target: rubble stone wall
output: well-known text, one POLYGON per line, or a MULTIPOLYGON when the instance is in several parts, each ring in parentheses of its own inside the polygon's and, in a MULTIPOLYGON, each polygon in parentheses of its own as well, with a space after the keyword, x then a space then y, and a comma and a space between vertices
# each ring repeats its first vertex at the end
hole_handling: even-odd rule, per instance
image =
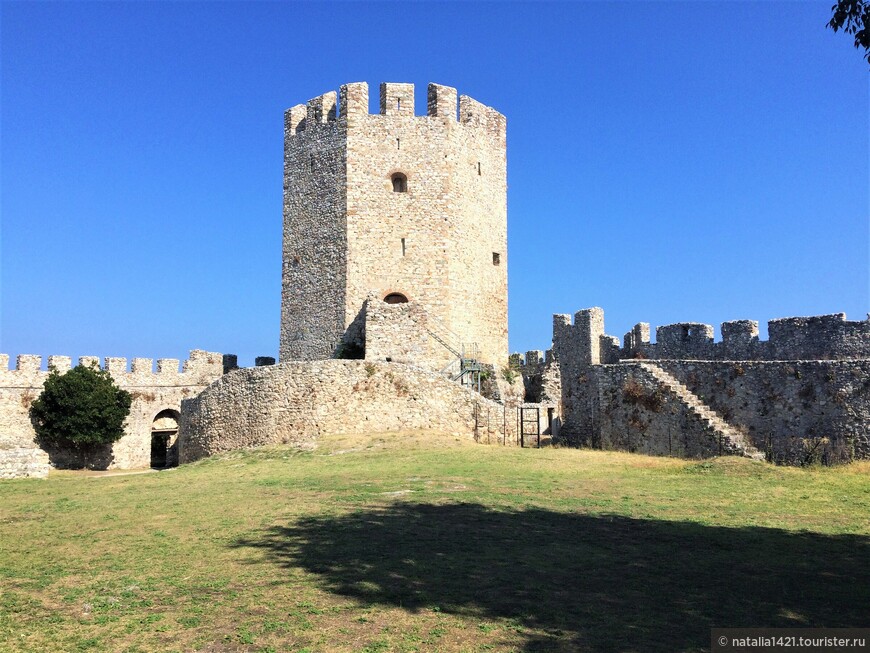
POLYGON ((36 447, 19 447, 21 448, 0 449, 0 480, 18 478, 46 478, 50 467, 48 454, 36 447))
POLYGON ((760 340, 757 320, 738 320, 721 323, 722 341, 715 342, 713 325, 689 322, 661 326, 656 329, 656 342, 651 344, 649 324, 640 323, 624 336, 622 349, 617 352, 617 358, 720 360, 842 360, 870 358, 870 320, 849 321, 843 313, 829 315, 773 319, 768 322, 768 340, 760 340))
POLYGON ((777 462, 800 464, 814 458, 834 462, 870 457, 870 321, 847 321, 844 314, 769 321, 769 341, 759 341, 757 322, 742 320, 722 324, 723 342, 714 342, 712 326, 700 323, 684 323, 659 327, 655 343, 649 343, 650 325, 641 322, 625 335, 623 346, 604 332, 604 315, 599 307, 578 311, 572 325, 570 315, 554 315, 553 355, 561 375, 563 425, 561 433, 567 441, 590 446, 603 446, 674 455, 701 455, 708 443, 709 431, 693 411, 678 407, 679 400, 665 394, 659 412, 630 399, 630 394, 653 388, 655 381, 631 368, 630 362, 640 359, 655 364, 685 386, 690 393, 745 438, 747 443, 777 462), (743 357, 722 360, 727 354, 743 357))
POLYGON ((321 361, 291 361, 268 367, 241 369, 227 374, 195 398, 183 402, 180 437, 180 461, 188 462, 221 452, 272 444, 310 444, 323 434, 362 434, 404 430, 424 430, 455 434, 490 443, 516 442, 516 409, 492 401, 435 373, 395 363, 354 360, 325 360, 321 361))
POLYGON ((377 295, 370 295, 365 307, 365 359, 372 361, 396 362, 410 365, 414 365, 433 371, 439 371, 457 357, 444 346, 437 342, 432 334, 437 328, 430 320, 428 313, 417 303, 386 304, 377 295))
POLYGON ((779 462, 801 463, 803 457, 811 453, 808 448, 819 447, 818 453, 826 455, 830 463, 870 457, 870 360, 777 361, 659 361, 658 365, 674 376, 730 424, 746 434, 757 449, 768 453, 768 457, 779 462))
POLYGON ((589 415, 594 428, 590 445, 607 450, 620 450, 645 454, 697 458, 711 457, 724 453, 720 442, 697 414, 690 411, 673 394, 664 391, 651 377, 642 373, 638 365, 626 364, 597 366, 592 373, 597 392, 589 415))

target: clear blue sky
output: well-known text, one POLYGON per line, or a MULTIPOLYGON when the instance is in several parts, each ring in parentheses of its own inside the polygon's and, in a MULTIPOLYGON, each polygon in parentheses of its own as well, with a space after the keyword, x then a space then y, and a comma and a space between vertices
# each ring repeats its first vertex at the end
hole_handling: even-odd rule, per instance
POLYGON ((696 2, 304 4, 278 3, 2 3, 2 239, 0 352, 184 358, 191 347, 239 354, 242 363, 277 352, 280 293, 283 110, 349 81, 413 81, 422 108, 428 81, 448 84, 508 116, 510 340, 512 351, 548 347, 552 315, 597 305, 605 308, 607 332, 620 336, 637 321, 661 323, 760 319, 844 311, 861 320, 870 308, 868 293, 868 69, 848 37, 825 29, 832 0, 813 2, 696 2))

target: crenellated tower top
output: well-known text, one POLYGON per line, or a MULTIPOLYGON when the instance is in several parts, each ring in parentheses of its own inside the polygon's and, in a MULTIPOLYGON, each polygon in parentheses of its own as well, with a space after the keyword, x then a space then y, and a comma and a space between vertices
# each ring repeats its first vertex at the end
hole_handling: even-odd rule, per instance
POLYGON ((345 125, 353 124, 354 118, 376 116, 428 119, 435 118, 484 128, 496 135, 504 135, 506 130, 506 119, 501 113, 466 95, 458 96, 456 88, 430 83, 427 89, 427 114, 418 116, 415 112, 414 85, 409 83, 381 83, 379 91, 379 114, 371 114, 369 110, 369 86, 365 81, 341 85, 339 93, 331 91, 311 99, 305 104, 296 105, 285 111, 285 127, 288 135, 296 135, 315 125, 326 125, 343 121, 345 125))

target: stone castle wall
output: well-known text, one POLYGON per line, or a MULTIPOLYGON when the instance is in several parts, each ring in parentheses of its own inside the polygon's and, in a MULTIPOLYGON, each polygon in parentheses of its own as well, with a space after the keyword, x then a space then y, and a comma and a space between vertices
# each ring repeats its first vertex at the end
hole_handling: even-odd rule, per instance
POLYGON ((870 456, 870 321, 847 321, 844 314, 769 321, 769 340, 759 341, 756 321, 725 322, 722 326, 723 342, 714 342, 712 325, 689 322, 657 328, 656 343, 649 343, 649 324, 639 323, 624 337, 624 345, 604 331, 604 312, 596 307, 576 313, 573 324, 569 315, 554 315, 553 355, 560 372, 563 421, 561 433, 567 440, 586 445, 650 453, 693 456, 714 455, 729 441, 748 451, 762 451, 770 461, 801 464, 815 456, 831 463, 870 456), (651 373, 651 366, 665 374, 651 373))
POLYGON ((320 361, 292 361, 268 367, 241 369, 229 373, 196 397, 183 402, 180 437, 180 461, 188 462, 222 452, 271 444, 308 444, 325 434, 365 434, 404 430, 425 430, 459 435, 494 444, 516 442, 516 409, 492 401, 435 373, 397 363, 354 360, 324 360, 320 361))
POLYGON ((553 356, 558 362, 560 370, 562 401, 562 436, 574 442, 592 443, 594 438, 594 423, 587 417, 592 414, 597 391, 592 374, 593 367, 602 362, 601 345, 604 328, 604 314, 602 309, 594 308, 576 313, 573 325, 569 315, 553 315, 553 356))
POLYGON ((526 401, 546 404, 557 409, 556 416, 561 416, 560 406, 562 401, 561 378, 561 369, 555 358, 552 349, 545 351, 539 350, 529 350, 525 354, 513 353, 509 358, 509 367, 520 374, 523 382, 526 401))
MULTIPOLYGON (((832 463, 870 457, 870 434, 866 426, 870 421, 870 361, 794 361, 786 363, 771 361, 687 361, 667 360, 654 363, 680 381, 699 400, 714 411, 750 445, 771 461, 790 464, 818 461, 832 463)), ((592 369, 598 393, 589 418, 595 425, 593 445, 606 449, 618 449, 657 455, 704 457, 726 453, 716 431, 708 428, 701 417, 643 371, 649 363, 621 362, 592 369)))
POLYGON ((626 363, 611 365, 597 366, 590 371, 591 382, 595 389, 589 415, 592 427, 589 444, 599 449, 628 451, 635 453, 693 458, 702 458, 735 453, 732 447, 728 447, 716 431, 708 427, 701 415, 691 410, 674 394, 663 390, 655 378, 648 375, 639 363, 626 363))
POLYGON ((770 453, 769 458, 784 462, 799 462, 805 448, 822 439, 828 440, 821 444, 832 462, 870 457, 870 359, 856 360, 778 361, 661 361, 657 364, 675 377, 730 424, 745 433, 756 448, 770 453))
POLYGON ((615 349, 611 358, 726 360, 829 360, 870 358, 870 320, 848 321, 844 313, 830 315, 774 319, 768 322, 768 341, 759 340, 758 321, 744 320, 724 322, 721 326, 722 341, 715 342, 713 325, 698 323, 679 323, 656 328, 656 343, 650 343, 650 329, 648 324, 640 323, 624 336, 622 349, 615 349))
MULTIPOLYGON (((106 454, 105 464, 112 468, 141 468, 150 466, 151 429, 154 419, 162 411, 169 410, 179 414, 182 400, 194 396, 223 374, 222 356, 214 353, 194 349, 179 371, 178 359, 158 359, 155 372, 152 358, 134 358, 129 371, 126 358, 106 357, 104 369, 108 370, 117 385, 132 394, 131 411, 125 423, 125 434, 106 454)), ((31 451, 43 464, 38 475, 44 476, 48 470, 48 458, 39 455, 40 448, 29 415, 30 404, 39 396, 49 372, 41 369, 42 356, 18 355, 15 369, 9 370, 9 355, 0 354, 0 473, 9 476, 34 475, 32 462, 24 452, 31 451)), ((47 366, 62 373, 70 369, 73 360, 66 356, 48 356, 47 366)), ((70 452, 49 450, 51 464, 73 465, 77 462, 70 452)), ((100 357, 84 356, 79 359, 79 364, 100 367, 100 357)))
MULTIPOLYGON (((281 360, 328 358, 335 354, 343 339, 360 342, 359 313, 371 292, 380 298, 399 292, 458 337, 462 343, 478 342, 483 361, 502 366, 507 358, 506 139, 504 116, 464 95, 458 99, 455 89, 433 84, 428 87, 427 116, 415 116, 413 84, 381 84, 379 114, 369 114, 368 85, 355 82, 341 87, 339 100, 333 91, 288 111, 285 136, 285 235, 282 307, 281 360), (402 174, 405 188, 397 193, 392 178, 402 174)), ((432 366, 437 369, 450 361, 451 354, 444 350, 432 366)))

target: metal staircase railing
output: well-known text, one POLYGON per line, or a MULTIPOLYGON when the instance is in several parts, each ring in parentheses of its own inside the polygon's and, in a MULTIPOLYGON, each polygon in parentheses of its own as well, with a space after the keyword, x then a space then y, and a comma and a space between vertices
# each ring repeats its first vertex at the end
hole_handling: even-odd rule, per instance
POLYGON ((440 373, 445 375, 453 381, 458 381, 461 385, 476 386, 477 391, 480 391, 482 365, 479 359, 479 348, 477 343, 461 343, 461 338, 455 333, 435 318, 428 316, 427 324, 425 329, 432 338, 451 353, 455 358, 441 369, 440 373), (457 364, 459 369, 455 371, 457 364))
POLYGON ((462 357, 462 353, 455 348, 445 339, 443 335, 434 330, 427 328, 427 331, 431 337, 432 337, 449 351, 457 357, 460 358, 462 357))

